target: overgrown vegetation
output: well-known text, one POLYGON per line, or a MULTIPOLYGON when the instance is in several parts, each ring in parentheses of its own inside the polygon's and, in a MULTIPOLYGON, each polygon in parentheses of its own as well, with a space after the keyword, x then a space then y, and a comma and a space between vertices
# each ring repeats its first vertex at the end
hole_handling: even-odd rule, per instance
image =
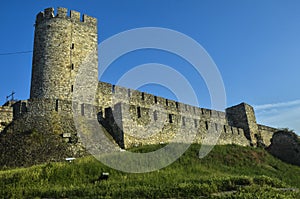
MULTIPOLYGON (((198 153, 201 146, 195 144, 180 158, 168 167, 154 172, 141 174, 133 174, 125 173, 111 169, 102 164, 90 156, 85 158, 77 159, 73 162, 52 163, 25 168, 0 171, 0 197, 3 198, 200 198, 201 196, 207 198, 300 198, 297 188, 300 188, 300 167, 294 166, 284 163, 270 155, 262 149, 255 149, 248 147, 243 147, 234 145, 222 146, 216 146, 210 154, 203 159, 198 159, 198 153), (97 181, 102 172, 109 172, 109 176, 108 180, 97 181)), ((162 146, 146 146, 133 150, 136 152, 145 152, 154 150, 162 146)))

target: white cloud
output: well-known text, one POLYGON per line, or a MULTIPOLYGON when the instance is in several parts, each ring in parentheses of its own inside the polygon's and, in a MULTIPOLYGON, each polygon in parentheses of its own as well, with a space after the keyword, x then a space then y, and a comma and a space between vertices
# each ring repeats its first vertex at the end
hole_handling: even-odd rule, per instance
POLYGON ((288 128, 294 130, 295 132, 299 134, 300 132, 300 100, 293 100, 295 101, 281 102, 283 103, 267 104, 254 106, 254 107, 256 114, 257 122, 262 124, 271 126, 279 128, 288 128))
POLYGON ((281 108, 295 106, 299 106, 300 108, 300 100, 293 100, 295 101, 291 101, 278 103, 269 104, 259 105, 254 106, 256 111, 270 109, 281 108))

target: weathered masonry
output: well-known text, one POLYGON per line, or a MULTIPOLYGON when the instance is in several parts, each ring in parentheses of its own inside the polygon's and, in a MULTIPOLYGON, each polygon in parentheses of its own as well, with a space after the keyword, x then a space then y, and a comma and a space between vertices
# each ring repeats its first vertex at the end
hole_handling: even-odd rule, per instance
POLYGON ((103 82, 98 82, 96 96, 92 104, 77 102, 73 95, 76 89, 84 92, 85 87, 76 87, 75 80, 80 71, 81 65, 88 60, 89 65, 87 81, 98 79, 97 22, 95 18, 72 11, 68 14, 66 8, 58 8, 55 14, 54 8, 49 8, 38 14, 36 18, 30 99, 6 104, 0 108, 0 130, 4 133, 9 130, 17 132, 36 130, 60 135, 61 139, 72 147, 81 142, 74 125, 72 100, 78 103, 76 108, 80 111, 81 115, 98 119, 100 125, 120 148, 127 148, 136 146, 171 142, 176 139, 176 132, 180 132, 179 136, 183 136, 182 142, 185 135, 196 134, 194 142, 201 143, 207 133, 219 133, 220 137, 217 143, 221 145, 226 144, 251 145, 255 146, 258 140, 266 145, 270 145, 270 140, 273 134, 278 129, 257 124, 254 111, 250 105, 243 103, 229 108, 224 112, 196 107, 135 90, 121 87, 103 82))

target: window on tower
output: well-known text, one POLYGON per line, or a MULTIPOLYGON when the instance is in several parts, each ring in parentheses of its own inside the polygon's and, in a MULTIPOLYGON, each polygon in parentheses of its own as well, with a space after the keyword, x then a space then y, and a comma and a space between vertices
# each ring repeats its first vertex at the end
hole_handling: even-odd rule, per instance
POLYGON ((156 110, 153 112, 154 120, 155 121, 159 120, 158 119, 157 112, 156 110))
POLYGON ((137 107, 137 114, 138 118, 141 118, 141 108, 139 107, 137 107))
POLYGON ((173 123, 173 121, 172 114, 169 114, 169 123, 173 123))

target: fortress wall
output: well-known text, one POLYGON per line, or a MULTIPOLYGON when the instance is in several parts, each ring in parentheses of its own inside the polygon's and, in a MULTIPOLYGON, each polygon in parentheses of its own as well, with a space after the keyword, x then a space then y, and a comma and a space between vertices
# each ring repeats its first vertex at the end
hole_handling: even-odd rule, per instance
POLYGON ((108 108, 112 106, 112 85, 108 83, 102 82, 98 82, 98 85, 97 92, 95 97, 96 103, 101 108, 103 115, 102 115, 105 119, 105 108, 108 108))
MULTIPOLYGON (((27 134, 29 135, 33 132, 37 132, 41 134, 53 134, 63 142, 66 142, 75 155, 78 153, 83 153, 83 148, 82 142, 79 138, 77 130, 83 133, 81 124, 83 124, 83 130, 87 130, 89 126, 85 126, 85 122, 76 124, 80 126, 75 126, 74 119, 72 113, 72 108, 75 107, 74 111, 85 116, 84 119, 97 119, 97 114, 99 109, 93 105, 76 103, 72 104, 72 102, 66 100, 44 99, 29 99, 27 103, 26 111, 19 115, 6 130, 6 132, 11 133, 16 133, 27 134)), ((81 115, 77 115, 77 122, 81 120, 81 115)), ((93 145, 88 147, 94 147, 93 145)))
POLYGON ((98 91, 96 98, 96 104, 101 107, 105 113, 105 108, 112 107, 116 104, 120 102, 128 104, 155 110, 164 110, 170 114, 183 115, 200 120, 206 120, 211 121, 222 124, 227 124, 226 116, 225 112, 218 111, 202 108, 197 107, 157 96, 147 93, 118 86, 103 82, 98 82, 98 91))
MULTIPOLYGON (((245 138, 243 129, 232 127, 217 118, 208 118, 212 115, 217 116, 224 113, 220 112, 212 113, 213 111, 206 109, 195 108, 187 105, 170 101, 171 108, 163 107, 154 107, 132 100, 130 105, 120 102, 112 107, 105 108, 103 113, 101 113, 102 123, 100 118, 100 123, 109 131, 119 145, 126 148, 138 145, 165 143, 170 141, 177 142, 189 142, 190 136, 196 136, 193 142, 201 143, 206 134, 219 132, 221 134, 217 144, 233 144, 248 145, 248 140, 245 138), (179 112, 175 106, 187 107, 187 111, 179 112), (193 113, 200 113, 200 116, 193 113), (137 105, 132 103, 140 103, 137 105), (145 105, 146 107, 140 106, 145 105)), ((15 104, 16 110, 20 110, 18 117, 23 117, 24 124, 18 126, 19 130, 27 131, 36 129, 52 131, 62 136, 65 140, 69 140, 76 134, 72 116, 72 103, 65 100, 43 99, 31 99, 27 101, 20 101, 15 104)), ((96 113, 101 112, 102 108, 93 105, 74 103, 75 109, 79 115, 84 116, 89 119, 94 119, 97 117, 96 113)), ((136 100, 141 92, 135 91, 132 92, 136 100)), ((144 94, 144 99, 150 99, 154 95, 144 94)), ((125 92, 129 89, 115 88, 125 92)), ((160 102, 164 101, 161 97, 160 102)))
MULTIPOLYGON (((203 108, 199 108, 138 91, 116 86, 103 82, 99 82, 98 93, 96 97, 96 101, 97 106, 94 105, 75 103, 77 114, 95 119, 98 112, 102 119, 102 124, 111 134, 119 145, 126 148, 137 145, 154 144, 173 141, 178 142, 189 142, 190 136, 196 135, 195 142, 201 143, 208 133, 220 133, 220 138, 217 144, 232 144, 249 145, 248 141, 244 135, 244 129, 233 127, 228 125, 224 112, 216 111, 203 108)), ((49 120, 56 125, 50 130, 62 135, 69 135, 64 137, 72 137, 71 135, 75 133, 71 115, 72 111, 72 103, 66 100, 50 99, 29 99, 31 100, 16 102, 16 112, 24 112, 35 120, 44 120, 48 122, 39 124, 35 121, 31 121, 34 125, 29 127, 46 125, 45 129, 49 129, 49 120), (64 121, 64 115, 69 118, 64 121), (63 128, 66 124, 66 129, 63 128)))
POLYGON ((51 132, 60 135, 66 139, 63 140, 68 141, 71 139, 75 139, 76 132, 74 130, 75 128, 72 115, 72 103, 68 101, 64 100, 46 99, 30 99, 26 101, 20 101, 16 102, 13 106, 14 112, 14 119, 13 124, 10 129, 13 132, 27 132, 36 130, 39 132, 51 132))
POLYGON ((122 117, 120 108, 115 106, 114 111, 113 113, 113 109, 110 107, 105 109, 105 113, 106 119, 101 116, 97 118, 100 123, 112 137, 117 144, 122 148, 126 148, 124 146, 124 135, 123 131, 121 127, 121 119, 122 117))
MULTIPOLYGON (((102 111, 102 116, 107 122, 111 121, 110 125, 114 126, 115 131, 111 131, 114 137, 119 140, 119 144, 124 140, 126 147, 141 144, 150 144, 170 141, 170 138, 174 137, 174 133, 184 129, 184 134, 189 134, 189 132, 200 134, 200 132, 207 132, 206 123, 209 125, 220 125, 219 129, 223 131, 224 126, 228 125, 225 112, 217 111, 193 106, 156 96, 147 93, 118 86, 103 82, 99 82, 98 85, 97 103, 102 111), (118 114, 122 113, 122 123, 121 127, 115 128, 117 123, 113 118, 118 116, 113 114, 111 107, 115 107, 118 103, 127 104, 121 108, 118 108, 118 114), (157 133, 146 141, 135 138, 139 132, 153 132, 157 133), (120 129, 123 129, 124 135, 121 133, 120 129), (171 119, 173 123, 169 123, 171 119)), ((244 133, 243 129, 239 129, 240 135, 234 142, 234 136, 239 135, 235 129, 236 128, 228 128, 230 133, 222 135, 222 140, 219 141, 219 144, 229 144, 239 141, 240 136, 242 145, 248 145, 247 139, 243 137, 244 133)), ((197 142, 201 143, 201 136, 197 136, 197 142)))
POLYGON ((277 130, 278 132, 278 129, 270 127, 264 125, 258 124, 258 130, 263 141, 266 146, 270 146, 272 137, 273 137, 273 135, 277 130))
POLYGON ((71 113, 72 109, 72 107, 70 102, 65 100, 45 99, 31 99, 27 100, 21 100, 12 105, 13 107, 14 118, 16 119, 25 114, 38 115, 40 114, 44 115, 52 111, 68 113, 71 113))
POLYGON ((118 103, 113 110, 117 110, 117 112, 113 113, 119 121, 119 128, 123 131, 118 131, 119 135, 116 137, 121 137, 124 141, 124 147, 127 148, 139 145, 145 145, 162 143, 175 142, 187 143, 192 142, 202 143, 202 141, 205 137, 209 137, 207 133, 220 133, 220 138, 217 143, 222 145, 227 144, 238 144, 246 146, 250 144, 244 135, 243 129, 237 128, 222 124, 204 120, 199 118, 197 119, 186 114, 172 114, 167 110, 154 110, 147 108, 130 104, 118 103))
MULTIPOLYGON (((197 132, 205 132, 209 129, 199 129, 204 122, 218 127, 213 131, 221 132, 221 138, 218 142, 218 144, 232 144, 249 145, 248 139, 252 139, 255 143, 254 136, 259 133, 254 113, 252 107, 243 103, 237 106, 231 107, 224 112, 201 108, 196 107, 160 97, 143 92, 109 84, 110 83, 99 82, 98 99, 103 99, 98 101, 99 105, 105 109, 105 107, 113 107, 117 104, 120 103, 128 104, 128 107, 122 109, 122 116, 125 122, 122 120, 125 135, 124 136, 125 143, 131 146, 131 144, 140 142, 143 143, 142 141, 135 140, 133 131, 148 132, 148 128, 151 127, 152 131, 160 132, 156 136, 156 138, 152 137, 147 144, 163 142, 167 142, 174 133, 167 133, 172 131, 175 132, 182 128, 183 119, 186 127, 185 128, 185 133, 189 132, 193 132, 196 130, 191 130, 193 126, 199 125, 197 132), (163 124, 157 122, 153 122, 155 116, 157 121, 164 120, 163 124), (169 123, 169 117, 172 117, 172 123, 169 123), (160 114, 164 115, 163 120, 160 114), (134 123, 130 124, 131 119, 134 123)), ((198 136, 197 140, 201 140, 201 136, 198 136)), ((264 132, 263 130, 263 136, 267 136, 264 132)))
POLYGON ((10 123, 12 122, 13 118, 13 108, 8 106, 0 106, 0 132, 10 123))

